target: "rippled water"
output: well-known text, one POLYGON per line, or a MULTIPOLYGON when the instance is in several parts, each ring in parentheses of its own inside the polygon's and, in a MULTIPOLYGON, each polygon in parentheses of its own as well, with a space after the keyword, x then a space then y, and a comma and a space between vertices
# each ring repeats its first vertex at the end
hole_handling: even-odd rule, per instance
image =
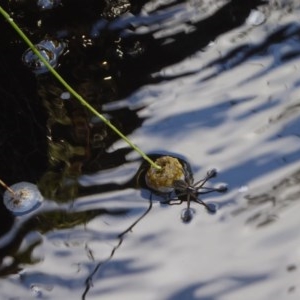
MULTIPOLYGON (((16 218, 2 210, 1 249, 1 299, 143 299, 264 299, 299 299, 299 269, 300 255, 299 220, 300 180, 299 62, 300 45, 299 6, 296 1, 223 1, 133 1, 129 11, 128 1, 116 1, 112 7, 103 8, 91 1, 81 13, 90 15, 90 20, 77 16, 81 1, 77 1, 73 11, 79 22, 72 20, 72 9, 63 20, 64 9, 72 7, 69 1, 58 7, 56 26, 51 19, 52 12, 43 12, 43 25, 39 28, 12 5, 18 19, 30 29, 37 42, 50 27, 57 37, 67 39, 69 52, 62 57, 60 71, 85 97, 104 113, 147 153, 174 155, 189 161, 195 180, 202 179, 210 168, 217 168, 218 176, 210 181, 211 186, 226 183, 230 188, 226 194, 209 194, 202 197, 203 201, 218 205, 217 214, 210 214, 200 205, 193 203, 194 217, 189 224, 182 223, 180 216, 186 204, 172 206, 161 203, 162 198, 146 189, 137 187, 136 173, 142 163, 137 154, 129 150, 126 144, 72 102, 62 102, 61 96, 64 91, 55 81, 46 76, 26 79, 33 86, 51 113, 46 124, 53 143, 48 143, 52 159, 47 169, 39 165, 29 172, 21 171, 23 181, 37 180, 47 198, 36 212, 16 218), (65 127, 49 120, 64 120, 71 111, 73 123, 65 127), (78 122, 83 119, 94 124, 93 131, 78 122), (89 157, 84 151, 87 135, 91 142, 89 157), (100 20, 96 12, 101 10, 105 18, 100 20), (67 148, 54 148, 59 144, 67 148)), ((4 168, 10 179, 20 180, 16 173, 4 168)), ((40 13, 32 9, 31 14, 38 20, 40 13)), ((8 145, 2 137, 1 150, 8 145)), ((25 98, 30 95, 24 83, 25 98)), ((30 135, 38 136, 40 128, 30 135)))

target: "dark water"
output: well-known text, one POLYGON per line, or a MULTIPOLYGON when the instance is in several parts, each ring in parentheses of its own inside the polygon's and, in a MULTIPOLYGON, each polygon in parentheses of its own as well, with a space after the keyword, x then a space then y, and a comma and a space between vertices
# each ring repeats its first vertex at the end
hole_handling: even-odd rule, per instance
MULTIPOLYGON (((139 170, 142 160, 127 158, 132 151, 127 146, 113 147, 120 138, 72 98, 64 99, 65 89, 48 73, 37 75, 22 62, 22 55, 28 48, 1 17, 0 74, 0 118, 0 178, 10 185, 22 181, 35 182, 46 199, 43 207, 38 212, 16 219, 0 202, 1 230, 0 253, 1 299, 63 299, 69 295, 81 299, 114 297, 113 284, 120 285, 120 293, 127 299, 137 299, 142 296, 149 299, 176 299, 225 299, 234 288, 223 288, 219 294, 217 282, 231 280, 237 289, 267 280, 272 272, 238 276, 228 267, 228 276, 211 279, 212 274, 202 279, 202 283, 186 283, 174 290, 166 284, 160 298, 153 292, 151 296, 123 277, 141 273, 149 281, 146 290, 156 290, 150 274, 157 265, 136 266, 133 260, 141 255, 140 249, 131 256, 114 260, 115 253, 124 247, 123 240, 134 227, 153 208, 148 190, 140 191, 139 170), (64 263, 77 268, 78 277, 60 265, 64 263), (133 191, 148 201, 139 202, 127 191, 133 191), (115 283, 109 283, 102 289, 100 283, 114 279, 115 283), (125 174, 113 173, 123 167, 125 174), (202 296, 197 296, 197 290, 205 290, 202 296), (94 174, 106 180, 93 179, 94 174), (101 218, 103 227, 97 227, 101 218), (130 286, 121 290, 127 282, 130 286)), ((232 42, 227 52, 203 62, 201 68, 183 68, 180 72, 169 74, 163 70, 196 56, 227 33, 240 30, 240 36, 249 34, 243 27, 250 14, 258 8, 266 17, 274 12, 293 15, 297 5, 288 1, 191 1, 131 1, 127 0, 105 1, 44 1, 57 3, 50 9, 41 9, 36 0, 0 2, 36 45, 46 39, 66 44, 57 61, 57 70, 72 87, 125 134, 129 135, 142 128, 150 117, 140 114, 148 105, 138 101, 136 105, 120 104, 122 99, 138 97, 140 90, 146 86, 158 87, 194 77, 197 84, 210 84, 211 80, 216 82, 232 70, 233 77, 228 80, 237 81, 240 85, 252 79, 234 74, 234 70, 252 60, 269 56, 273 45, 277 45, 272 63, 254 76, 256 81, 299 57, 299 26, 292 20, 283 22, 266 34, 266 38, 258 43, 232 42), (285 51, 285 45, 293 45, 285 51)), ((299 182, 299 170, 284 175, 255 194, 244 195, 245 205, 236 207, 223 215, 219 222, 226 222, 228 215, 241 223, 261 227, 275 222, 282 209, 297 202, 300 194, 296 187, 299 182), (265 209, 264 205, 272 203, 273 209, 265 209)), ((230 165, 223 173, 222 179, 234 187, 243 187, 261 172, 265 174, 273 165, 257 170, 253 167, 261 163, 250 159, 244 164, 230 165)), ((225 117, 217 114, 218 106, 212 98, 211 109, 201 111, 195 124, 211 130, 226 122, 225 117)), ((161 230, 165 241, 148 232, 136 245, 132 240, 128 249, 143 248, 143 241, 150 248, 172 246, 172 239, 161 230)), ((255 111, 246 108, 237 118, 241 127, 250 115, 269 109, 277 102, 257 105, 255 111)), ((270 126, 299 110, 297 103, 286 107, 269 122, 270 126)), ((169 119, 176 120, 179 134, 188 120, 193 124, 193 115, 182 114, 172 114, 169 119)), ((249 92, 249 96, 229 99, 226 105, 233 109, 254 99, 249 92)), ((160 134, 172 138, 172 123, 168 128, 156 121, 160 134)), ((298 122, 296 118, 283 129, 299 136, 298 122)), ((221 201, 220 208, 237 201, 236 193, 221 201)), ((170 254, 167 272, 175 281, 179 279, 172 274, 174 262, 170 254)), ((299 158, 296 146, 294 153, 285 160, 296 164, 299 158)), ((223 151, 212 146, 207 156, 223 151)), ((293 260, 288 267, 291 272, 297 269, 293 260)), ((213 249, 218 248, 218 240, 211 240, 213 249)), ((152 228, 157 233, 155 224, 148 224, 144 228, 152 228)), ((289 287, 291 295, 296 288, 292 283, 289 287)), ((164 153, 173 153, 159 144, 164 153)), ((176 227, 179 234, 189 235, 176 227)), ((173 231, 169 236, 176 237, 173 231)))

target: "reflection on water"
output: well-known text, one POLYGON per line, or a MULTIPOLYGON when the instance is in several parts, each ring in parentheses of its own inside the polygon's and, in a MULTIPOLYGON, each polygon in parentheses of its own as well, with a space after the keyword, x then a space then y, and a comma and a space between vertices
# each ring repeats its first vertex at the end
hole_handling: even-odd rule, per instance
POLYGON ((72 98, 48 73, 34 75, 22 65, 21 58, 26 48, 2 19, 1 24, 3 42, 0 47, 1 97, 0 176, 10 185, 16 182, 27 181, 36 183, 46 199, 41 207, 25 216, 15 218, 1 202, 0 277, 1 299, 29 299, 33 297, 62 299, 69 297, 92 299, 119 299, 252 299, 254 293, 260 299, 298 299, 299 251, 297 206, 299 202, 299 75, 299 10, 293 1, 194 1, 131 1, 127 0, 105 1, 11 1, 4 5, 36 44, 44 40, 63 41, 66 46, 55 62, 55 67, 74 89, 142 148, 152 153, 180 153, 191 160, 191 170, 197 179, 214 166, 219 170, 218 180, 212 179, 211 187, 220 182, 229 182, 230 190, 226 195, 208 195, 209 203, 218 203, 219 210, 213 216, 198 208, 192 222, 185 226, 179 221, 183 206, 168 208, 158 196, 146 189, 144 178, 145 167, 106 125, 95 118, 72 98), (41 2, 50 3, 51 9, 40 9, 41 2))
MULTIPOLYGON (((24 249, 20 250, 19 247, 26 235, 33 231, 37 231, 43 234, 55 230, 60 230, 72 228, 80 224, 85 224, 94 218, 103 214, 118 215, 123 215, 128 210, 124 209, 114 210, 110 211, 106 209, 95 209, 82 212, 59 210, 54 210, 38 213, 24 220, 20 220, 21 224, 16 223, 14 226, 16 227, 14 231, 11 235, 11 239, 7 242, 3 239, 0 251, 0 258, 2 263, 4 258, 8 256, 12 257, 12 261, 9 265, 3 264, 0 270, 0 276, 4 276, 17 273, 22 269, 21 265, 28 264, 34 264, 40 261, 31 257, 35 247, 39 245, 43 240, 39 238, 36 242, 35 240, 24 249)), ((3 218, 3 222, 8 221, 3 218)))
POLYGON ((256 225, 254 226, 260 227, 268 224, 275 221, 279 218, 280 212, 289 206, 300 200, 300 191, 299 187, 300 179, 300 172, 299 170, 294 173, 286 176, 281 180, 268 188, 264 188, 264 192, 260 194, 254 195, 246 195, 245 198, 247 201, 246 206, 238 209, 232 212, 233 215, 238 215, 250 211, 251 215, 247 218, 246 223, 256 225))

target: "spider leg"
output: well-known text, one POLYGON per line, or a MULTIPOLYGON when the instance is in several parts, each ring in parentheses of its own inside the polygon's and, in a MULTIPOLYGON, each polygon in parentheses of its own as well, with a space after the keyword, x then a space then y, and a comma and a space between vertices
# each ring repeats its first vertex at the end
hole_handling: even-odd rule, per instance
POLYGON ((195 202, 199 203, 200 204, 204 205, 209 212, 214 214, 215 212, 216 214, 217 208, 214 204, 209 204, 209 205, 205 203, 199 199, 198 198, 195 202))
POLYGON ((213 188, 206 188, 204 187, 201 189, 205 191, 199 191, 195 194, 199 195, 202 194, 207 194, 212 192, 219 191, 217 189, 213 188))
POLYGON ((190 208, 191 196, 190 198, 191 194, 189 192, 187 195, 187 209, 191 209, 190 208))
POLYGON ((193 194, 192 196, 194 201, 199 204, 205 206, 206 209, 210 211, 211 210, 209 206, 204 202, 198 198, 197 199, 196 195, 193 194))
POLYGON ((216 176, 217 172, 216 169, 213 169, 208 171, 206 176, 205 178, 200 180, 194 184, 193 185, 194 188, 197 189, 201 188, 208 180, 216 176), (197 186, 198 185, 200 186, 197 186))
POLYGON ((203 187, 205 184, 211 177, 207 176, 203 179, 201 180, 200 180, 193 185, 197 190, 203 187))
POLYGON ((213 210, 205 203, 201 200, 197 199, 199 200, 196 200, 197 203, 204 206, 208 211, 213 212, 213 210))
POLYGON ((187 223, 191 221, 193 217, 194 211, 194 210, 190 208, 191 199, 191 195, 192 197, 193 195, 192 193, 188 193, 186 194, 187 198, 187 208, 183 209, 181 214, 181 218, 184 223, 187 223))
POLYGON ((196 186, 199 185, 199 188, 203 186, 208 180, 210 178, 205 177, 205 178, 200 180, 193 184, 193 188, 194 186, 197 190, 198 187, 196 186))
POLYGON ((203 191, 199 191, 198 190, 197 195, 200 194, 206 194, 212 192, 216 192, 223 193, 227 192, 228 188, 227 185, 220 185, 222 186, 212 188, 208 187, 201 187, 201 190, 205 190, 203 191))

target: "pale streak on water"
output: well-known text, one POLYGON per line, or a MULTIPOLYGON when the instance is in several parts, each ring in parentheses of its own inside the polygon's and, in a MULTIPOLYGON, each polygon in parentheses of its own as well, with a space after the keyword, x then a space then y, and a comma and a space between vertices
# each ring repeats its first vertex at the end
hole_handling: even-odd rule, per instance
MULTIPOLYGON (((93 284, 85 299, 144 299, 168 299, 234 300, 299 299, 300 238, 299 233, 300 185, 300 104, 299 95, 300 61, 297 55, 291 60, 283 60, 284 55, 294 52, 300 52, 299 25, 299 10, 293 1, 271 1, 260 10, 266 15, 266 21, 258 26, 252 26, 248 23, 219 37, 203 50, 175 65, 162 70, 161 74, 171 75, 194 71, 194 74, 158 84, 145 86, 123 101, 126 105, 135 106, 148 105, 139 113, 148 119, 129 137, 147 152, 170 152, 182 155, 188 159, 192 166, 195 178, 201 178, 210 167, 218 168, 219 176, 213 181, 228 183, 231 190, 225 195, 214 194, 204 197, 205 201, 218 203, 219 209, 216 215, 209 215, 202 206, 192 205, 196 212, 191 223, 183 224, 180 219, 180 213, 184 206, 162 206, 155 198, 150 212, 126 235, 122 244, 111 259, 100 267, 93 277, 93 284), (245 52, 238 53, 224 64, 210 64, 215 60, 224 57, 240 45, 258 46, 273 33, 286 25, 291 25, 281 39, 243 59, 245 52)), ((80 299, 86 279, 100 262, 107 259, 118 242, 117 236, 128 227, 147 209, 149 196, 148 192, 129 189, 78 199, 74 205, 79 209, 98 207, 127 207, 132 211, 124 217, 99 216, 83 226, 47 233, 42 238, 43 242, 33 253, 41 262, 25 269, 22 273, 5 280, 5 290, 0 282, 2 299, 10 299, 13 290, 15 299, 31 299, 38 297, 45 299, 80 299)), ((101 182, 112 181, 119 182, 134 175, 135 164, 129 165, 81 179, 87 184, 101 182)), ((125 145, 119 141, 112 147, 117 148, 125 145)), ((210 5, 211 1, 203 1, 203 7, 210 5)), ((136 153, 131 153, 128 158, 136 158, 136 153)), ((28 236, 24 241, 29 240, 36 237, 28 236)))

